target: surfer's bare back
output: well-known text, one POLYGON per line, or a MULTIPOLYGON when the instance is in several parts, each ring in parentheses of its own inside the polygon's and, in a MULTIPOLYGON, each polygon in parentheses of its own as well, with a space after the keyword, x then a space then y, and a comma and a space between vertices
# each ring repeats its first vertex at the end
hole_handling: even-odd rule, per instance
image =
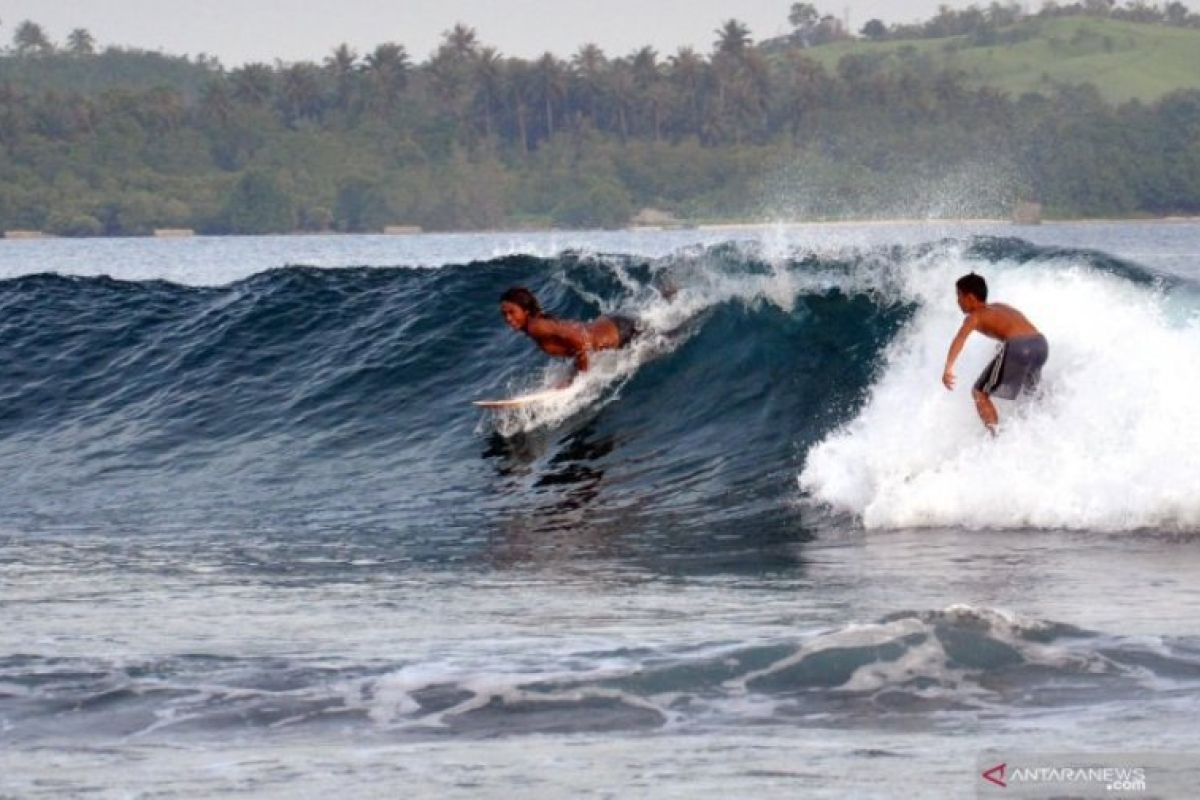
POLYGON ((950 346, 942 378, 947 389, 953 389, 956 381, 953 366, 970 334, 975 331, 1001 342, 1000 349, 974 384, 972 393, 980 418, 991 434, 996 434, 998 415, 991 396, 1014 400, 1020 392, 1035 388, 1040 379, 1041 370, 1048 357, 1048 344, 1045 338, 1019 310, 1004 304, 987 302, 988 289, 984 279, 973 272, 956 281, 957 302, 966 317, 950 346))
POLYGON ((622 316, 602 316, 590 322, 562 320, 545 313, 531 291, 523 287, 512 287, 501 296, 500 309, 507 324, 513 329, 525 333, 545 352, 551 356, 572 358, 578 372, 586 372, 589 366, 589 355, 592 351, 623 348, 639 333, 636 321, 622 316))

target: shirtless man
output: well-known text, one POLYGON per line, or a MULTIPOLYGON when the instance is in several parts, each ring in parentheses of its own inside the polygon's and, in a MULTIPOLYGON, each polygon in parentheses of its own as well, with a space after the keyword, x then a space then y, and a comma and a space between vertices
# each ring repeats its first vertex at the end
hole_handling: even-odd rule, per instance
POLYGON ((981 276, 971 273, 956 281, 957 301, 966 318, 950 346, 942 379, 947 389, 953 389, 955 382, 953 366, 971 332, 976 331, 1001 342, 1000 348, 974 385, 972 394, 980 417, 990 433, 995 435, 999 417, 990 397, 994 396, 1014 400, 1020 392, 1036 387, 1048 355, 1048 344, 1045 338, 1022 313, 1008 305, 987 302, 988 287, 981 276))
POLYGON ((528 335, 543 351, 552 356, 573 358, 578 374, 587 371, 589 364, 589 355, 592 351, 623 348, 640 332, 635 320, 621 316, 602 316, 590 322, 561 320, 544 313, 533 293, 523 287, 513 287, 501 296, 500 310, 509 327, 528 335))

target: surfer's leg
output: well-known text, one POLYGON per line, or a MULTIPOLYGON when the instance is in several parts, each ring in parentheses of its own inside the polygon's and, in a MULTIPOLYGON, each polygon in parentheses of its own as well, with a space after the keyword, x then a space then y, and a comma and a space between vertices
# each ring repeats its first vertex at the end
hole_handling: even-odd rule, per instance
POLYGON ((996 427, 998 423, 998 415, 990 395, 1003 386, 1003 380, 1007 357, 1007 348, 1003 343, 998 349, 995 356, 982 372, 972 388, 972 396, 975 402, 978 413, 985 426, 992 435, 996 435, 996 427))
POLYGON ((642 329, 638 321, 630 317, 614 315, 609 317, 618 331, 618 339, 617 348, 623 348, 630 344, 636 337, 642 333, 642 329))
POLYGON ((995 435, 998 422, 998 414, 994 405, 989 395, 982 391, 975 389, 972 393, 979 416, 991 434, 995 435))

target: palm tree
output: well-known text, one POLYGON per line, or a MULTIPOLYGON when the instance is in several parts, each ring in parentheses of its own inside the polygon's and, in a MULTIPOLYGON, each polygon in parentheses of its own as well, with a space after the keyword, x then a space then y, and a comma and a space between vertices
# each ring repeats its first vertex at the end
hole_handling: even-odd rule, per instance
POLYGON ((409 67, 408 56, 404 46, 393 43, 385 43, 377 46, 374 51, 365 58, 365 68, 370 80, 372 105, 390 114, 397 106, 400 97, 407 86, 409 67))
POLYGON ((493 130, 493 113, 502 104, 504 91, 504 67, 503 58, 495 48, 487 47, 480 51, 474 65, 474 81, 475 87, 474 104, 481 116, 483 135, 490 138, 493 130))
POLYGON ((325 61, 325 69, 332 76, 335 86, 335 103, 340 110, 345 111, 351 106, 355 92, 358 73, 360 69, 357 53, 344 43, 337 47, 325 61))
POLYGON ((567 73, 564 65, 548 51, 534 65, 532 77, 535 95, 544 112, 547 138, 553 138, 555 131, 555 105, 561 107, 567 92, 567 73))
POLYGON ((659 77, 657 57, 657 53, 652 47, 646 46, 634 52, 630 59, 635 81, 639 87, 647 86, 654 82, 659 77))
POLYGON ((771 86, 769 71, 765 58, 757 51, 751 50, 746 52, 741 61, 741 68, 737 71, 733 95, 734 127, 738 134, 737 140, 740 141, 740 132, 753 125, 757 126, 759 135, 765 134, 768 126, 768 104, 771 86))
POLYGON ((680 130, 688 132, 697 132, 700 125, 705 86, 708 79, 706 62, 690 47, 682 47, 669 60, 668 78, 673 89, 680 130))
POLYGON ((635 101, 643 113, 649 117, 649 123, 646 127, 653 132, 654 141, 659 141, 661 134, 661 106, 662 98, 659 90, 660 74, 657 59, 657 52, 652 48, 647 46, 635 51, 630 60, 634 88, 638 96, 635 101))
POLYGON ((592 124, 598 124, 597 113, 597 106, 602 96, 603 88, 604 70, 607 65, 607 60, 601 48, 592 42, 581 46, 572 59, 571 66, 573 105, 578 104, 580 111, 592 120, 592 124))
POLYGON ((735 19, 728 19, 723 26, 715 31, 718 37, 715 47, 717 53, 733 56, 740 57, 748 50, 752 43, 749 28, 743 23, 735 19))
POLYGON ((518 138, 521 143, 523 152, 528 153, 530 149, 530 140, 527 115, 531 90, 531 77, 532 71, 525 61, 518 59, 509 59, 506 63, 504 84, 517 128, 518 138))
POLYGON ((425 67, 432 89, 444 108, 448 110, 460 131, 464 130, 467 108, 473 97, 471 90, 473 66, 477 51, 477 40, 474 30, 459 23, 451 30, 443 33, 443 41, 425 67))
POLYGON ((715 102, 708 110, 706 125, 710 138, 716 140, 728 138, 731 133, 734 143, 740 143, 745 114, 760 114, 765 98, 761 90, 766 81, 766 65, 752 48, 749 29, 737 20, 731 18, 716 32, 718 36, 712 61, 712 74, 716 92, 715 102))
POLYGON ((279 94, 277 99, 281 113, 289 126, 294 127, 301 121, 307 119, 319 119, 323 111, 321 99, 320 71, 316 64, 301 61, 282 70, 279 94))
POLYGON ((274 91, 275 73, 268 65, 260 63, 250 63, 234 70, 230 74, 230 82, 233 88, 232 93, 234 100, 255 107, 262 107, 269 101, 274 91))
POLYGON ((476 55, 478 48, 478 42, 476 31, 463 23, 457 23, 451 31, 446 31, 443 35, 443 48, 447 48, 456 56, 463 59, 470 59, 476 55))
POLYGON ((708 132, 706 140, 715 143, 725 138, 722 133, 727 127, 727 119, 730 115, 730 95, 738 79, 739 61, 736 55, 718 50, 711 59, 710 84, 707 88, 705 105, 704 127, 708 132))
POLYGON ((628 138, 630 131, 630 118, 636 92, 632 67, 627 59, 621 58, 613 61, 607 75, 606 94, 611 106, 617 129, 623 142, 628 138))

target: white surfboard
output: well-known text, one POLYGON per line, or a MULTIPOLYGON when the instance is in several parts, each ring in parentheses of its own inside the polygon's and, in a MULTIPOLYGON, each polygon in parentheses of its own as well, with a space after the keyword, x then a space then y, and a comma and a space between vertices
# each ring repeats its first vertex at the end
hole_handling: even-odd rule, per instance
POLYGON ((552 400, 564 394, 567 389, 551 389, 506 399, 472 401, 475 406, 492 409, 503 409, 520 407, 533 403, 552 400))

